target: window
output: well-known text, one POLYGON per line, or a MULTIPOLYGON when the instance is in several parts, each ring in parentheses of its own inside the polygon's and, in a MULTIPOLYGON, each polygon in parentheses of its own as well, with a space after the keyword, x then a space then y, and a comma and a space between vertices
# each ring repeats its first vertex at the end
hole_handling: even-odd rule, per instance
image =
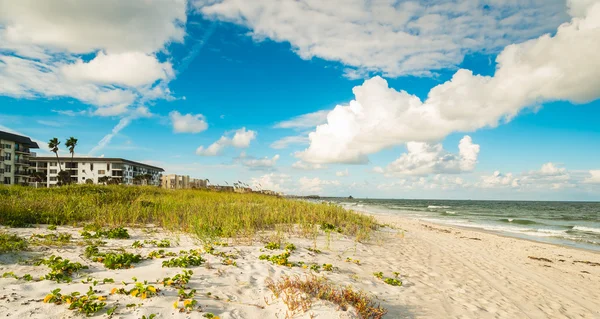
POLYGON ((107 171, 111 170, 110 169, 110 163, 107 163, 107 171))
POLYGON ((11 153, 6 153, 5 156, 5 160, 11 160, 11 153))
POLYGON ((7 149, 11 149, 12 148, 11 144, 5 144, 5 148, 7 149))
POLYGON ((57 166, 57 163, 56 162, 52 162, 51 161, 50 166, 57 166))
POLYGON ((51 177, 48 179, 52 182, 53 182, 57 181, 57 177, 51 177))
POLYGON ((5 165, 5 171, 6 173, 10 173, 11 171, 11 167, 12 169, 11 165, 5 165))
POLYGON ((107 172, 104 170, 99 170, 98 173, 99 175, 103 175, 107 172))
POLYGON ((57 174, 57 169, 51 169, 49 170, 50 174, 57 174))
POLYGON ((9 177, 4 177, 4 184, 11 184, 11 178, 9 177))
POLYGON ((90 163, 90 168, 93 172, 94 169, 94 167, 93 163, 90 163))

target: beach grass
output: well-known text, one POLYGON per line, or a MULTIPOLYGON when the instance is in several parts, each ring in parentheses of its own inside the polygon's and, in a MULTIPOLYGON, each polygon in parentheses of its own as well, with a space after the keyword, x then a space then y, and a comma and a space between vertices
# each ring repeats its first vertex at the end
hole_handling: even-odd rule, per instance
POLYGON ((113 185, 70 185, 57 188, 38 188, 14 186, 8 187, 0 187, 0 224, 15 227, 25 227, 36 224, 69 225, 95 224, 102 227, 143 227, 150 224, 172 231, 181 231, 194 234, 200 238, 213 238, 252 237, 258 232, 271 230, 288 231, 295 229, 308 236, 314 235, 324 224, 329 228, 332 224, 338 232, 354 237, 359 241, 365 241, 377 226, 374 218, 346 210, 336 205, 323 203, 313 203, 259 194, 247 194, 227 193, 204 190, 168 190, 152 187, 113 185))

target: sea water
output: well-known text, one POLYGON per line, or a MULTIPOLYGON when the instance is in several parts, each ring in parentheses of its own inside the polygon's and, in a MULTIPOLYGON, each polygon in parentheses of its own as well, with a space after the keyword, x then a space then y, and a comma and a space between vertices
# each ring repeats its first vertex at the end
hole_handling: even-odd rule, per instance
POLYGON ((436 223, 480 229, 499 233, 510 236, 592 250, 600 251, 600 202, 546 202, 524 201, 482 201, 460 200, 441 200, 361 199, 329 198, 328 201, 334 202, 351 209, 368 211, 378 214, 390 214, 419 219, 436 223))

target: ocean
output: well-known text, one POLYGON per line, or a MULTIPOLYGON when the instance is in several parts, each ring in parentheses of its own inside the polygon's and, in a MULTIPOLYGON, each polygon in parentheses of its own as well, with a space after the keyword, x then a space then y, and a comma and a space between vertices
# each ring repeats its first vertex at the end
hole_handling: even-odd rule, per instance
POLYGON ((592 250, 600 251, 600 202, 547 202, 525 201, 485 201, 463 200, 415 200, 387 199, 363 199, 327 198, 327 200, 351 209, 366 211, 378 214, 390 214, 419 219, 436 223, 486 230, 504 235, 538 241, 592 250))

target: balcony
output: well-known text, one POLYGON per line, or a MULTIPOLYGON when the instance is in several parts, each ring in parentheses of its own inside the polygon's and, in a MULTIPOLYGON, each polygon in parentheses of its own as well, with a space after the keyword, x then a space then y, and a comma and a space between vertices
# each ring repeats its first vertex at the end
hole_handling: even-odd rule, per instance
POLYGON ((14 173, 15 176, 24 176, 29 177, 30 175, 31 174, 27 171, 20 170, 16 170, 14 173))
POLYGON ((15 159, 14 163, 18 165, 26 166, 30 166, 31 164, 31 162, 25 159, 15 159))
POLYGON ((30 154, 30 149, 28 148, 20 147, 16 147, 15 150, 16 153, 19 153, 30 154))

